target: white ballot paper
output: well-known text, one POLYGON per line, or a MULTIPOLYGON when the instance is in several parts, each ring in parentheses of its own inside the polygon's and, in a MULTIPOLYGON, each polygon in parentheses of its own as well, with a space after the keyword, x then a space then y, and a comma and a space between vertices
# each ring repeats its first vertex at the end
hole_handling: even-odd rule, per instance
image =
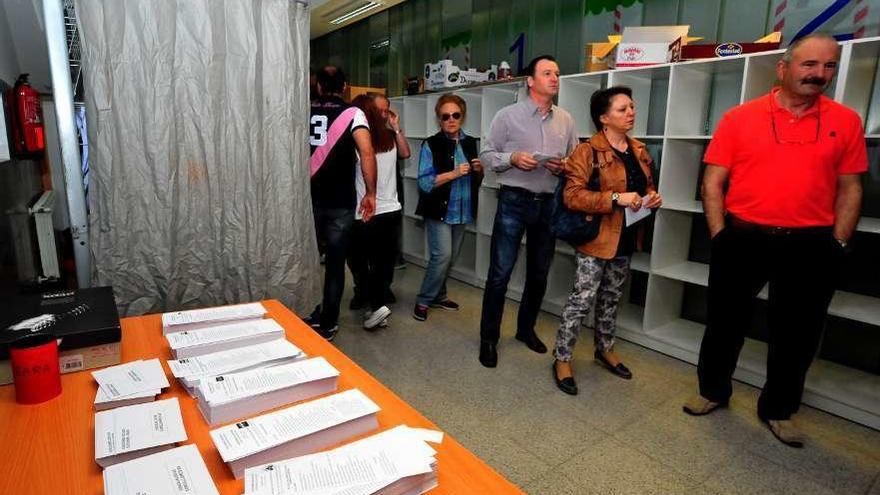
MULTIPOLYGON (((245 495, 366 495, 379 492, 384 488, 407 478, 410 485, 421 486, 427 485, 435 486, 436 451, 424 442, 442 441, 442 433, 430 430, 416 429, 402 425, 328 451, 250 468, 245 471, 245 495)), ((422 493, 421 489, 413 493, 422 493)))
POLYGON ((221 375, 204 380, 199 384, 198 398, 212 405, 216 405, 256 396, 277 390, 318 380, 339 376, 339 372, 322 357, 318 357, 277 366, 221 375))
POLYGON ((260 319, 268 312, 260 302, 207 308, 166 313, 162 314, 163 333, 168 333, 217 325, 226 322, 233 322, 252 319, 260 319))
POLYGON ((161 393, 160 389, 149 390, 118 398, 112 398, 106 395, 99 386, 94 403, 96 412, 112 408, 149 402, 155 400, 155 397, 161 393))
POLYGON ((220 495, 195 444, 190 444, 115 465, 107 468, 103 471, 104 495, 220 495))
POLYGON ((269 342, 207 354, 200 356, 167 361, 173 375, 177 378, 189 379, 191 385, 195 386, 201 377, 217 375, 234 371, 238 371, 269 364, 292 360, 303 355, 301 350, 285 339, 277 339, 269 342))
POLYGON ((380 408, 357 389, 344 392, 317 399, 219 428, 210 432, 214 444, 236 478, 241 478, 246 468, 312 453, 378 428, 376 413, 380 408))
POLYGON ((537 161, 539 166, 546 166, 547 162, 551 160, 561 160, 563 157, 560 156, 550 155, 538 152, 533 153, 533 158, 537 161))
MULTIPOLYGON (((651 209, 643 207, 638 210, 639 211, 634 211, 628 207, 624 208, 625 214, 625 226, 627 227, 647 217, 652 213, 651 209)), ((646 195, 641 198, 642 204, 647 203, 649 199, 649 195, 646 195)))
POLYGON ((262 412, 336 391, 339 372, 321 357, 264 368, 203 378, 194 393, 198 401, 198 408, 208 423, 213 426, 258 414, 262 412))
POLYGON ((112 400, 116 400, 147 391, 165 388, 170 386, 158 358, 154 358, 146 361, 140 360, 113 366, 92 372, 92 375, 98 383, 102 394, 112 400))
POLYGON ((358 389, 353 389, 287 408, 210 431, 211 436, 223 460, 229 462, 305 436, 379 411, 379 407, 358 389))
POLYGON ((232 323, 193 330, 188 330, 167 334, 166 338, 173 354, 176 359, 206 354, 243 346, 256 344, 284 337, 284 328, 273 319, 268 318, 237 323, 232 323))
POLYGON ((96 462, 103 467, 152 453, 159 449, 163 449, 187 438, 177 397, 170 399, 123 407, 95 413, 95 454, 96 462))

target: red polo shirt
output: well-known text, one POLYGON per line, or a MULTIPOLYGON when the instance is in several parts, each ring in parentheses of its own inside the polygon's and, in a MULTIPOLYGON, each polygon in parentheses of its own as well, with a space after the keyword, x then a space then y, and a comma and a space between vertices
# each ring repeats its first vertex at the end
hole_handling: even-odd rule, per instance
POLYGON ((828 226, 834 225, 838 175, 864 173, 868 167, 866 146, 860 117, 852 110, 824 96, 799 118, 777 104, 775 94, 778 88, 769 94, 733 108, 723 116, 704 156, 705 163, 729 168, 729 187, 725 199, 725 209, 740 218, 758 224, 789 227, 828 226))

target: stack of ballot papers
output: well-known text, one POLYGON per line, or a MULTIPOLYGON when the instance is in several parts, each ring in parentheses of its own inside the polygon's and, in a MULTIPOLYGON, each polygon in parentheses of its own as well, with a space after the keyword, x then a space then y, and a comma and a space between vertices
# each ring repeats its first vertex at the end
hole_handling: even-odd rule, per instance
POLYGON ((323 394, 336 391, 339 372, 322 357, 318 357, 277 366, 215 376, 201 380, 195 394, 198 401, 198 407, 206 420, 212 426, 228 422, 288 404, 316 397, 323 394))
POLYGON ((187 436, 184 426, 177 398, 158 401, 117 408, 96 413, 95 418, 95 459, 100 466, 105 467, 172 448, 178 442, 186 440, 187 436))
POLYGON ((169 387, 169 382, 158 359, 134 361, 92 372, 92 375, 98 383, 99 387, 95 398, 94 405, 96 411, 101 411, 117 407, 137 404, 154 401, 163 388, 169 387))
POLYGON ((169 344, 172 355, 175 359, 187 358, 260 343, 283 338, 285 333, 283 327, 270 318, 208 327, 195 330, 186 330, 167 334, 166 338, 169 344))
POLYGON ((191 444, 114 465, 103 471, 104 495, 220 495, 196 446, 191 444))
POLYGON ((312 453, 378 428, 376 413, 381 409, 356 388, 232 424, 210 431, 210 435, 221 457, 236 478, 241 478, 246 468, 312 453))
POLYGON ((191 330, 230 323, 237 323, 248 320, 255 320, 262 319, 267 311, 261 303, 242 304, 173 312, 162 314, 163 333, 166 334, 180 331, 191 330))
POLYGON ((209 377, 228 373, 268 367, 291 362, 305 358, 305 354, 297 347, 285 339, 278 339, 267 342, 208 354, 200 356, 167 361, 172 373, 185 388, 194 396, 200 381, 209 377))
POLYGON ((442 432, 413 428, 402 425, 328 451, 246 469, 244 478, 245 495, 416 495, 424 493, 437 486, 435 450, 425 442, 438 443, 442 442, 442 432))

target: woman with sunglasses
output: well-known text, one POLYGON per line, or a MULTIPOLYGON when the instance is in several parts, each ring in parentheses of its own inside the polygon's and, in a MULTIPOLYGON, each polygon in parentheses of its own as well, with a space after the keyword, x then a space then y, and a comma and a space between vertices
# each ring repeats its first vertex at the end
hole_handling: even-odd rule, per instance
POLYGON ((639 247, 644 221, 625 226, 625 210, 638 211, 643 208, 658 208, 663 202, 656 190, 652 176, 652 160, 644 144, 626 135, 633 129, 636 115, 631 88, 616 86, 594 92, 590 100, 590 114, 597 131, 587 142, 580 144, 566 161, 564 171, 567 182, 564 193, 564 204, 572 210, 602 215, 597 238, 576 247, 577 270, 573 288, 563 309, 554 351, 553 375, 558 388, 567 394, 576 395, 578 390, 571 369, 572 352, 578 338, 582 320, 592 310, 595 316, 594 335, 595 359, 615 375, 630 380, 633 375, 614 351, 616 319, 624 284, 629 275, 631 256, 639 247), (589 185, 595 169, 598 179, 598 190, 589 185))
POLYGON ((413 317, 420 321, 426 321, 430 307, 453 311, 459 310, 459 305, 448 298, 446 284, 449 271, 460 250, 464 236, 466 225, 474 222, 476 216, 477 196, 484 172, 478 156, 477 140, 464 134, 461 128, 466 115, 466 102, 459 96, 452 94, 443 94, 435 104, 435 113, 440 126, 440 131, 426 140, 421 147, 418 178, 419 198, 416 214, 424 216, 429 252, 429 260, 413 312, 413 317))

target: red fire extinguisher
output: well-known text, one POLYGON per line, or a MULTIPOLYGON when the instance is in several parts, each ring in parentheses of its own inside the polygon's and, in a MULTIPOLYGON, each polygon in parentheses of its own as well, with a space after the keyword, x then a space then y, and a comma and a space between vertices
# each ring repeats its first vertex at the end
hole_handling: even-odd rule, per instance
POLYGON ((39 93, 28 82, 28 74, 21 74, 13 87, 13 100, 12 104, 16 122, 13 128, 15 151, 21 154, 28 154, 44 151, 45 145, 43 119, 39 93))

